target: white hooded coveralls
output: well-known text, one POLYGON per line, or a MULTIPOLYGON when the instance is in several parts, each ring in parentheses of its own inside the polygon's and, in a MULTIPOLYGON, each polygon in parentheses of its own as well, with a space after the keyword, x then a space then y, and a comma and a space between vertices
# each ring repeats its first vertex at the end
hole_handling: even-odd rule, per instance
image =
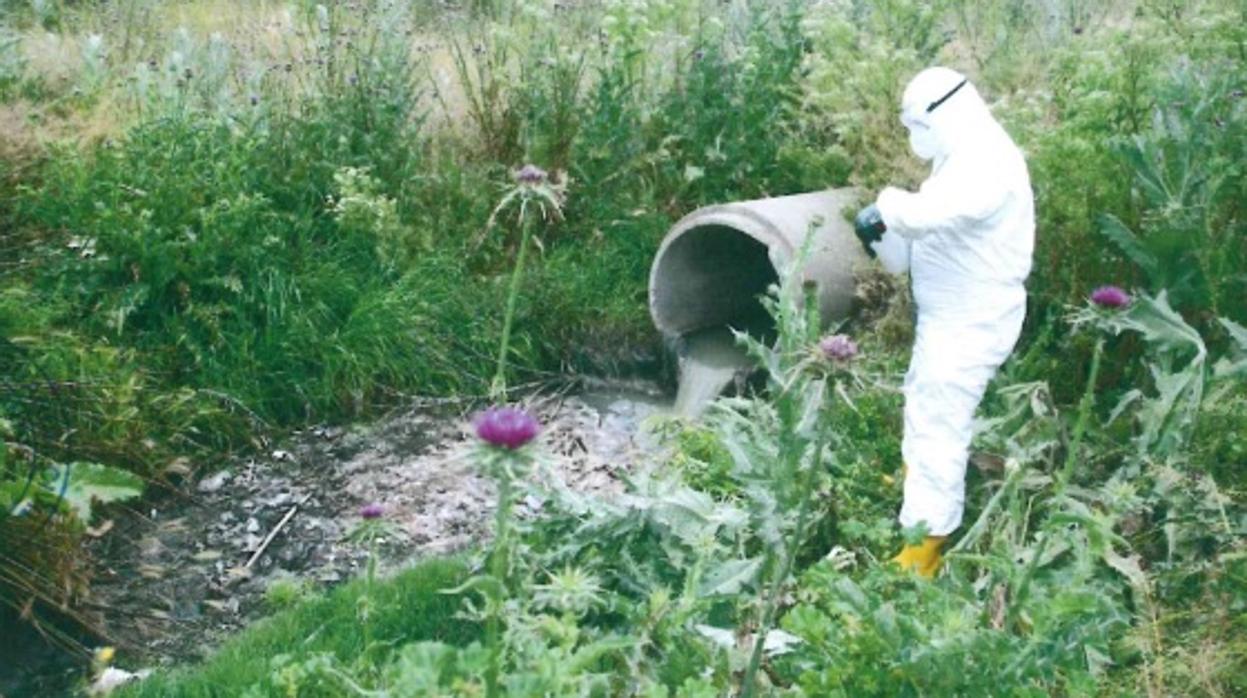
POLYGON ((916 156, 932 161, 932 171, 916 194, 888 186, 875 201, 888 232, 876 246, 881 260, 896 274, 909 267, 917 309, 916 341, 904 385, 905 404, 902 454, 908 469, 899 521, 906 528, 925 522, 930 535, 947 535, 961 524, 964 502, 964 482, 974 414, 990 379, 1014 348, 1024 320, 1026 303, 1024 282, 1030 272, 1034 240, 1034 201, 1023 155, 993 116, 976 90, 959 73, 945 68, 926 68, 905 89, 901 112, 916 156))

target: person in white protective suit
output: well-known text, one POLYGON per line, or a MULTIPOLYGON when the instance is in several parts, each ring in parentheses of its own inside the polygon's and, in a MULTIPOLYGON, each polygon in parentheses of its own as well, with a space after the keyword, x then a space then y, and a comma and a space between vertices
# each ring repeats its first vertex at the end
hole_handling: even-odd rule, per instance
POLYGON ((960 525, 963 512, 966 469, 974 414, 990 379, 1013 350, 1023 323, 1027 301, 1024 283, 1031 269, 1034 240, 1034 199, 1023 154, 991 114, 983 99, 962 74, 946 68, 934 67, 922 71, 906 86, 900 119, 908 130, 910 147, 917 156, 932 163, 931 173, 916 193, 888 186, 857 216, 856 229, 868 251, 892 273, 910 272, 917 309, 916 341, 904 385, 904 498, 898 521, 907 528, 924 522, 929 536, 921 545, 906 545, 894 561, 929 578, 938 570, 943 540, 960 525))

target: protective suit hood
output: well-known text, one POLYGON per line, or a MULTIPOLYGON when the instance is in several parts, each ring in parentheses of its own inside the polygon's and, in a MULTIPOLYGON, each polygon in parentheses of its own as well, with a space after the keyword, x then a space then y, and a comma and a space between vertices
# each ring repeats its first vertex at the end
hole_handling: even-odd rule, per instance
POLYGON ((999 137, 999 128, 979 93, 964 75, 948 68, 933 67, 924 70, 914 77, 906 87, 902 100, 901 120, 908 130, 910 146, 915 155, 923 160, 934 161, 937 166, 958 148, 971 147, 978 141, 999 137))

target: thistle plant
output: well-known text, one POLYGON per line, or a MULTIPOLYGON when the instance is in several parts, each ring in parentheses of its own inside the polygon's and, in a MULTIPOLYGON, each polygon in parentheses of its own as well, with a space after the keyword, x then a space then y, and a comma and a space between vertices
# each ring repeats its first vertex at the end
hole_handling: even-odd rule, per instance
POLYGON ((780 273, 781 282, 762 303, 775 320, 778 338, 773 347, 743 334, 737 336, 767 372, 772 396, 767 404, 733 401, 718 420, 749 503, 751 523, 764 545, 754 641, 740 689, 740 696, 752 697, 758 689, 758 676, 768 637, 774 628, 785 588, 790 584, 797 555, 808 535, 815 502, 834 437, 828 418, 830 404, 836 394, 845 395, 842 384, 848 376, 848 362, 858 354, 857 343, 842 333, 820 339, 822 328, 815 283, 803 280, 801 270, 809 254, 814 232, 823 222, 817 218, 811 222, 804 244, 780 273), (763 415, 750 413, 762 409, 763 415))
POLYGON ((503 613, 510 593, 513 541, 513 518, 518 484, 532 467, 532 453, 528 446, 541 430, 535 417, 516 407, 494 407, 479 413, 472 422, 481 443, 476 460, 483 473, 494 481, 498 491, 498 500, 496 505, 494 538, 488 555, 485 574, 476 576, 452 592, 474 589, 480 590, 485 598, 485 642, 488 658, 484 678, 487 698, 503 695, 500 683, 503 659, 503 613))
POLYGON ((561 180, 552 178, 544 169, 528 163, 513 174, 515 185, 508 190, 493 211, 486 229, 491 229, 500 215, 509 209, 516 207, 518 220, 521 230, 520 242, 508 289, 496 371, 490 386, 490 398, 496 401, 506 400, 506 366, 513 320, 528 248, 533 235, 535 216, 544 221, 561 217, 561 208, 565 193, 565 185, 561 180))
POLYGON ((828 360, 839 362, 845 362, 855 357, 859 350, 857 344, 849 336, 842 334, 837 334, 823 338, 819 343, 819 349, 828 360))
MULTIPOLYGON (((1149 399, 1138 389, 1127 391, 1112 414, 1119 415, 1132 405, 1136 406, 1140 429, 1136 442, 1138 455, 1150 454, 1162 460, 1179 456, 1188 442, 1208 384, 1228 375, 1209 366, 1206 346, 1201 334, 1170 306, 1167 294, 1163 291, 1155 296, 1143 294, 1133 298, 1117 287, 1102 287, 1092 293, 1086 306, 1071 313, 1069 320, 1075 330, 1090 328, 1106 336, 1132 332, 1137 333, 1150 345, 1151 355, 1148 366, 1160 395, 1149 399)), ((1098 342, 1093 361, 1094 372, 1104 341, 1103 336, 1098 342)))
POLYGON ((377 551, 378 543, 386 537, 397 532, 395 527, 384 518, 385 510, 381 504, 373 502, 364 506, 359 510, 360 522, 351 532, 347 538, 351 541, 365 546, 368 552, 364 582, 365 590, 358 600, 357 613, 363 637, 363 652, 361 658, 366 660, 373 645, 371 622, 376 609, 374 591, 376 583, 378 555, 377 551))
POLYGON ((1111 309, 1118 309, 1123 308, 1129 305, 1131 300, 1129 294, 1119 287, 1111 285, 1098 287, 1090 294, 1089 299, 1093 304, 1102 308, 1111 309))
MULTIPOLYGON (((1105 350, 1105 337, 1101 336, 1095 342, 1085 386, 1077 407, 1071 436, 1065 445, 1063 462, 1055 469, 1044 504, 1049 516, 1036 527, 1031 545, 1023 533, 1013 544, 1026 552, 1012 551, 1011 557, 1021 555, 1028 562, 1009 577, 1006 587, 1011 600, 1004 614, 1004 624, 1008 627, 1018 627, 1041 565, 1050 561, 1049 550, 1054 546, 1062 547, 1070 545, 1068 536, 1079 537, 1093 531, 1110 540, 1117 540, 1110 531, 1102 533, 1103 520, 1081 519, 1086 506, 1070 485, 1079 466, 1087 463, 1083 442, 1093 424, 1093 415, 1101 366, 1105 350), (1084 524, 1086 528, 1063 528, 1070 519, 1084 524)), ((1007 499, 1011 504, 1003 514, 1012 522, 1025 521, 1027 517, 1018 507, 1018 488, 1027 470, 1014 458, 1005 462, 1005 482, 967 533, 949 553, 956 556, 976 545, 994 517, 1001 516, 1000 508, 1007 499)), ((1073 314, 1071 321, 1075 328, 1085 324, 1105 328, 1111 327, 1132 304, 1133 298, 1120 287, 1105 284, 1088 294, 1086 306, 1073 314)), ((1121 559, 1108 544, 1101 552, 1107 561, 1121 559)))

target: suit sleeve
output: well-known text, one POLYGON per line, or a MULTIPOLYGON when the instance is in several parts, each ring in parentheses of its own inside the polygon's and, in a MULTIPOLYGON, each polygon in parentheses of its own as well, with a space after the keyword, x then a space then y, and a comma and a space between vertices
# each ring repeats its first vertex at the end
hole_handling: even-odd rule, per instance
POLYGON ((887 186, 880 194, 876 203, 887 229, 907 239, 916 240, 933 234, 965 232, 995 214, 1006 202, 1008 191, 1002 179, 987 168, 971 173, 964 166, 934 175, 917 193, 887 186))

